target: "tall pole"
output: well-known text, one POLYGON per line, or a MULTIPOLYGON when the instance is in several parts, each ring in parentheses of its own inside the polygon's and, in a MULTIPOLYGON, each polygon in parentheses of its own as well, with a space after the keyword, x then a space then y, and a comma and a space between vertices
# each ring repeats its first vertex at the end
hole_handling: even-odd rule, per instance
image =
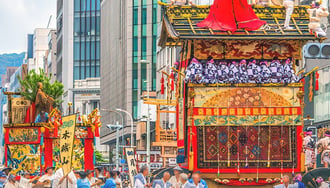
MULTIPOLYGON (((149 172, 150 170, 150 113, 149 102, 147 106, 148 107, 147 114, 148 112, 147 117, 147 129, 146 127, 147 135, 147 164, 149 172)), ((149 100, 150 97, 150 80, 148 72, 149 71, 148 68, 146 72, 147 74, 147 96, 149 100)), ((151 65, 149 64, 151 63, 147 64, 147 66, 151 65)))
POLYGON ((119 123, 117 120, 116 125, 117 125, 116 130, 116 169, 118 172, 119 168, 119 123))

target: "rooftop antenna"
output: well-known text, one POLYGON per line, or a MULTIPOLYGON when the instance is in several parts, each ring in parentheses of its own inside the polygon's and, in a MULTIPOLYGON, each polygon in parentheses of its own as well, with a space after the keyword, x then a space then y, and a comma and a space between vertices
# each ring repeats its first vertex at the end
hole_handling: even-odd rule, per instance
POLYGON ((47 25, 47 29, 48 29, 52 18, 52 15, 50 15, 49 20, 47 25))

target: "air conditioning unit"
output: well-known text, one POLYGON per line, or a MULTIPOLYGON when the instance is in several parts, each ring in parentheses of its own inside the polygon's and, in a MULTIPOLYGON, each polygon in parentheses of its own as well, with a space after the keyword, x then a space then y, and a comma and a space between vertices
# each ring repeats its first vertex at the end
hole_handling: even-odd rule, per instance
POLYGON ((305 58, 314 59, 330 59, 330 43, 309 43, 304 46, 304 56, 305 58))

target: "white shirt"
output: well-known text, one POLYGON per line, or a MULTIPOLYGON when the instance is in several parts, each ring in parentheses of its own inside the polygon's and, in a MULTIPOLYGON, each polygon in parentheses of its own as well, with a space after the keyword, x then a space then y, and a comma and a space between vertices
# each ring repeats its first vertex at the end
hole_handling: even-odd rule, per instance
POLYGON ((49 180, 50 182, 49 183, 44 185, 44 187, 51 187, 51 183, 53 183, 51 181, 53 181, 55 177, 54 175, 50 175, 46 174, 42 176, 38 181, 43 183, 44 182, 47 180, 49 180))
POLYGON ((116 186, 118 188, 122 188, 122 182, 121 178, 117 176, 116 180, 115 178, 116 186), (118 182, 119 184, 120 185, 117 184, 118 182))
POLYGON ((22 188, 32 188, 32 183, 28 182, 31 180, 26 178, 23 177, 23 175, 20 179, 19 187, 22 188))
POLYGON ((172 176, 169 181, 171 183, 173 188, 181 187, 182 184, 179 177, 179 179, 177 179, 176 176, 172 176))
POLYGON ((5 185, 5 188, 19 188, 19 184, 16 182, 13 184, 9 182, 8 181, 5 185))
MULTIPOLYGON (((135 180, 134 188, 144 188, 145 186, 145 184, 144 184, 138 179, 135 180)), ((147 182, 144 176, 143 175, 144 182, 147 182)))
POLYGON ((162 179, 164 186, 165 187, 160 187, 162 186, 158 184, 154 187, 157 188, 171 188, 171 186, 168 187, 165 181, 163 180, 165 179, 162 179))
POLYGON ((63 169, 61 168, 56 171, 54 176, 53 187, 60 188, 67 188, 67 187, 71 188, 75 188, 77 187, 76 182, 77 184, 77 180, 75 175, 73 171, 71 171, 68 175, 68 176, 72 181, 72 185, 70 182, 66 177, 60 185, 59 182, 64 175, 63 169), (68 187, 67 185, 68 183, 68 187))

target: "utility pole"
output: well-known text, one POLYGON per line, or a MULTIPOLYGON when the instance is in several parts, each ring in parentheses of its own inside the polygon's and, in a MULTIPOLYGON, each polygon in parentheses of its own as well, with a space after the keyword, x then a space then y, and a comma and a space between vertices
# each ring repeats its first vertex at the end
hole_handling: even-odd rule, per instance
POLYGON ((116 129, 116 170, 119 171, 119 128, 120 130, 119 126, 119 122, 117 120, 116 122, 116 126, 117 124, 116 129))

